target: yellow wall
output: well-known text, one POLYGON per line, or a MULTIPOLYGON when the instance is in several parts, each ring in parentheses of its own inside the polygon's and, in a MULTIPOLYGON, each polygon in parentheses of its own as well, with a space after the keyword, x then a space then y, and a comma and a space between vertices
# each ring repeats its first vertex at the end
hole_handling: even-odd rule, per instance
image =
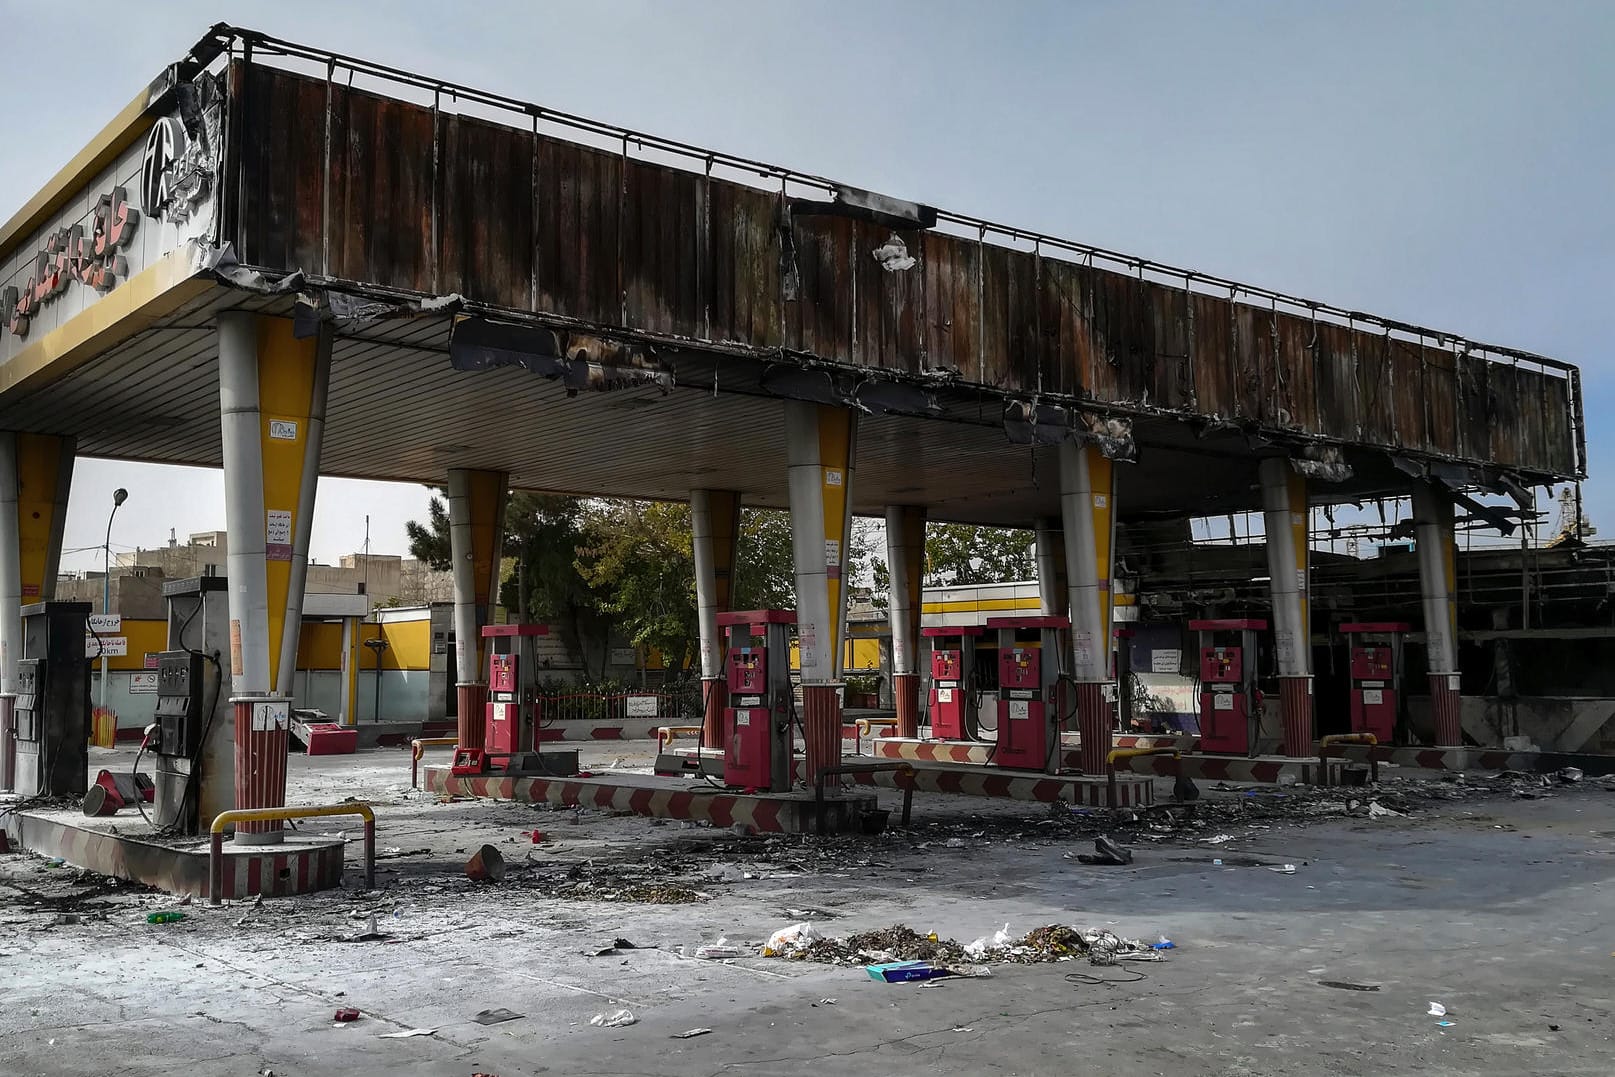
MULTIPOLYGON (((430 622, 423 620, 379 625, 366 623, 360 625, 360 668, 374 670, 375 653, 362 647, 362 641, 384 635, 390 645, 383 654, 382 668, 386 670, 425 670, 429 668, 430 650, 430 622)), ((299 670, 341 670, 342 627, 339 623, 311 622, 303 623, 299 641, 297 660, 299 670)), ((128 640, 128 655, 109 658, 109 669, 119 671, 142 670, 146 652, 156 653, 167 649, 167 622, 162 620, 137 620, 124 618, 121 632, 128 640)), ((93 654, 93 641, 87 641, 87 649, 93 654)))

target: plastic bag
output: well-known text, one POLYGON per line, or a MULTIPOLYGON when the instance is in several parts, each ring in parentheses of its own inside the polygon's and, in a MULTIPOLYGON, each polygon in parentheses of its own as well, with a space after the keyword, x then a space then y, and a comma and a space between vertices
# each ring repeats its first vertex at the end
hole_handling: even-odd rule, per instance
POLYGON ((820 940, 824 936, 810 923, 804 922, 780 929, 772 934, 761 950, 762 957, 784 956, 807 950, 813 942, 820 940))
POLYGON ((1004 949, 1017 941, 1009 932, 1009 925, 1007 922, 1000 930, 990 937, 986 936, 979 937, 964 947, 965 954, 975 960, 979 960, 990 950, 1004 949))
POLYGON ((590 1021, 591 1026, 612 1028, 628 1026, 637 1023, 637 1018, 628 1009, 621 1009, 614 1012, 596 1014, 590 1021))

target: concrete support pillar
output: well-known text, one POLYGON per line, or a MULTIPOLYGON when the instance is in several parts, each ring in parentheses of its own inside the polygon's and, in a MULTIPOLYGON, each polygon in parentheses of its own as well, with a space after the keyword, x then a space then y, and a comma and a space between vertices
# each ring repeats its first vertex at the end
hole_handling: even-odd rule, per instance
POLYGON ((1309 595, 1308 505, 1305 481, 1283 457, 1268 457, 1259 462, 1269 576, 1284 735, 1283 754, 1298 757, 1312 755, 1314 738, 1309 595))
POLYGON ((448 475, 448 492, 456 648, 457 742, 461 748, 484 748, 486 735, 485 715, 487 699, 486 673, 481 628, 490 623, 497 598, 508 489, 508 474, 498 471, 451 469, 448 475))
POLYGON ((1067 575, 1064 540, 1060 518, 1044 518, 1037 521, 1035 535, 1035 558, 1040 600, 1040 616, 1066 616, 1069 600, 1069 583, 1067 575))
POLYGON ((792 401, 785 404, 789 498, 796 583, 799 656, 804 705, 803 720, 807 773, 810 783, 822 767, 838 765, 841 754, 841 707, 839 698, 846 595, 843 576, 851 530, 851 495, 857 419, 850 410, 792 401))
POLYGON ((1060 446, 1060 484, 1072 652, 1071 679, 1076 683, 1075 706, 1083 773, 1096 776, 1104 773, 1111 744, 1112 712, 1103 687, 1111 681, 1111 616, 1110 585, 1114 540, 1114 466, 1095 446, 1066 442, 1060 446))
POLYGON ((1442 747, 1461 747, 1460 680, 1457 652, 1456 557, 1454 503, 1427 483, 1419 482, 1413 487, 1412 502, 1420 576, 1435 745, 1442 747))
POLYGON ((702 747, 717 747, 722 745, 722 712, 728 701, 724 668, 724 641, 717 624, 717 613, 731 610, 736 552, 738 548, 741 506, 739 494, 731 491, 693 490, 690 502, 698 616, 700 669, 702 681, 703 719, 702 747))
POLYGON ((919 733, 920 654, 919 645, 925 559, 926 515, 924 506, 889 506, 886 513, 887 559, 890 591, 888 612, 892 636, 892 694, 897 720, 897 737, 916 738, 919 733))
POLYGON ((16 670, 23 651, 21 606, 54 598, 75 454, 74 438, 4 432, 0 434, 0 791, 12 791, 15 781, 14 754, 16 670))
MULTIPOLYGON (((311 338, 297 338, 291 320, 231 310, 219 316, 219 369, 228 555, 232 690, 236 724, 235 771, 236 807, 274 807, 284 805, 287 729, 322 441, 330 362, 330 331, 324 326, 311 338)), ((280 822, 238 824, 237 842, 279 840, 280 822)))

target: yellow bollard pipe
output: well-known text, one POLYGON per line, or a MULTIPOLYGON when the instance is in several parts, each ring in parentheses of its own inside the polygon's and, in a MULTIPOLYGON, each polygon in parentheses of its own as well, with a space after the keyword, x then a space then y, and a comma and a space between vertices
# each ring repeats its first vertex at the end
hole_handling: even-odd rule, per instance
POLYGON ((431 746, 457 746, 458 737, 442 737, 440 738, 418 738, 411 741, 412 751, 411 774, 411 789, 418 788, 418 765, 424 753, 425 748, 431 746))
MULTIPOLYGON (((1371 748, 1378 745, 1377 736, 1371 733, 1361 732, 1355 733, 1326 735, 1319 741, 1319 754, 1321 783, 1326 787, 1330 784, 1328 762, 1329 755, 1328 748, 1336 744, 1367 744, 1371 748)), ((1373 758, 1370 752, 1371 781, 1378 781, 1378 761, 1373 758)))
POLYGON ((1178 748, 1166 747, 1157 748, 1117 748, 1110 751, 1107 756, 1107 799, 1111 808, 1116 807, 1117 794, 1115 763, 1119 760, 1145 756, 1170 754, 1174 760, 1181 760, 1181 753, 1178 748))
POLYGON ((355 815, 361 817, 364 823, 365 888, 374 889, 375 839, 375 817, 372 808, 365 802, 354 801, 322 806, 287 806, 228 810, 214 817, 210 831, 209 903, 216 906, 222 903, 223 879, 223 830, 227 824, 239 822, 282 821, 292 819, 355 815))

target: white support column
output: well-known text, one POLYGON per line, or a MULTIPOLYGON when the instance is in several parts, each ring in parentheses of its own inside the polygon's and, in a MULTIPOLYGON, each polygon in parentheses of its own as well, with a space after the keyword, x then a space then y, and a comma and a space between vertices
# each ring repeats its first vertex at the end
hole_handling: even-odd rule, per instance
POLYGON ((1067 441, 1060 446, 1060 487, 1072 644, 1072 678, 1075 683, 1075 707, 1083 772, 1093 777, 1104 773, 1111 744, 1112 706, 1105 696, 1105 684, 1111 680, 1111 628, 1110 583, 1114 537, 1114 467, 1095 447, 1067 441))
POLYGON ((456 648, 456 684, 476 684, 482 681, 479 665, 480 631, 472 523, 470 472, 462 469, 451 469, 447 483, 456 648))
POLYGON ((1437 747, 1462 747, 1460 679, 1457 651, 1457 635, 1455 514, 1452 500, 1426 482, 1416 482, 1411 493, 1420 576, 1432 718, 1437 747))
MULTIPOLYGON (((22 653, 22 573, 20 551, 18 458, 16 434, 0 432, 0 691, 8 695, 15 692, 17 665, 22 653)), ((10 752, 11 745, 0 745, 0 751, 10 752)))
POLYGON ((1044 616, 1064 616, 1069 599, 1065 560, 1064 540, 1059 518, 1046 518, 1038 520, 1035 533, 1035 558, 1040 600, 1040 613, 1044 616))
POLYGON ((1283 753, 1295 757, 1313 755, 1313 712, 1309 602, 1308 506, 1305 481, 1283 457, 1267 457, 1258 462, 1264 517, 1265 547, 1268 565, 1284 736, 1283 753))
POLYGON ((268 696, 272 687, 269 656, 270 640, 263 473, 257 316, 246 311, 228 311, 218 317, 221 426, 228 548, 226 562, 230 591, 232 696, 268 696))
POLYGON ((504 471, 452 469, 447 477, 453 585, 456 652, 458 743, 461 748, 484 748, 487 692, 481 638, 482 625, 490 623, 497 598, 509 477, 504 471))
POLYGON ((892 690, 899 737, 914 738, 918 736, 919 718, 919 632, 922 610, 926 531, 926 514, 923 506, 888 506, 886 513, 886 534, 889 588, 888 618, 892 634, 892 690))

